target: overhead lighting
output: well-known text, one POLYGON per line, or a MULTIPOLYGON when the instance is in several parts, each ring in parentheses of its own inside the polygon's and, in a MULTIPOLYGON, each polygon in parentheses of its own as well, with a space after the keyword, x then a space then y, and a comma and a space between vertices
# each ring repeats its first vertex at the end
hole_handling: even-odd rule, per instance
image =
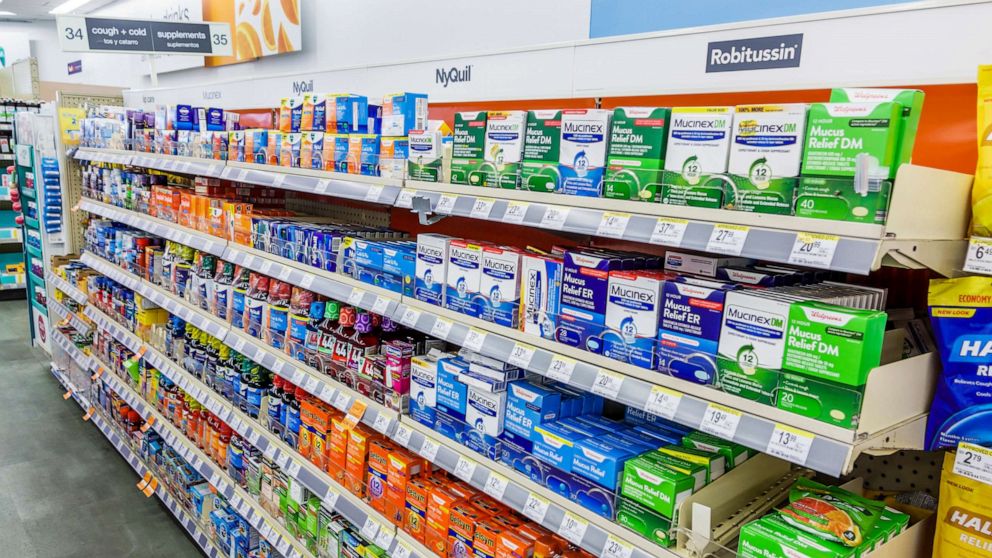
POLYGON ((9 11, 0 11, 0 16, 12 16, 17 15, 13 12, 9 11))
POLYGON ((49 13, 58 15, 72 12, 91 2, 93 0, 68 0, 49 11, 49 13))

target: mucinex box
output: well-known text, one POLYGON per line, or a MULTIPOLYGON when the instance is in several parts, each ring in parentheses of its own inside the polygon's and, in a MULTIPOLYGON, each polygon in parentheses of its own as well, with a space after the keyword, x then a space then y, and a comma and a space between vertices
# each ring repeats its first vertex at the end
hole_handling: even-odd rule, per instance
POLYGON ((457 112, 454 116, 454 133, 452 141, 451 183, 478 186, 483 186, 485 175, 482 169, 486 144, 487 111, 473 111, 471 112, 457 112))
POLYGON ((854 177, 860 156, 866 155, 864 170, 869 178, 884 179, 894 177, 900 162, 897 151, 901 132, 902 118, 902 105, 894 102, 873 103, 815 103, 811 105, 807 133, 807 144, 803 161, 803 175, 854 177))
POLYGON ((408 136, 408 144, 407 177, 413 180, 419 180, 429 182, 439 182, 443 179, 442 158, 442 139, 444 132, 443 122, 435 121, 430 121, 426 128, 411 130, 408 136))
POLYGON ((719 383, 723 391, 768 404, 772 402, 772 395, 782 368, 791 300, 775 297, 761 291, 733 291, 726 294, 723 318, 718 346, 718 365, 719 383))
POLYGON ((452 416, 464 421, 467 408, 467 386, 459 380, 460 373, 467 371, 468 366, 465 361, 457 357, 438 359, 437 364, 436 403, 438 407, 442 407, 452 416))
POLYGON ((618 107, 613 111, 607 161, 607 167, 602 196, 608 198, 655 202, 660 192, 661 172, 664 166, 669 109, 660 107, 618 107))
POLYGON ((438 367, 436 355, 415 356, 411 359, 410 382, 410 415, 418 422, 432 429, 436 418, 435 414, 437 387, 437 373, 438 367))
POLYGON ((554 338, 560 307, 560 296, 563 267, 562 259, 550 256, 524 252, 521 256, 519 276, 520 280, 520 327, 522 331, 548 339, 554 338))
POLYGON ((603 354, 610 358, 635 365, 643 368, 654 369, 656 364, 656 339, 658 332, 659 313, 662 285, 666 276, 660 272, 642 271, 614 271, 609 273, 605 321, 606 329, 603 336, 603 354))
POLYGON ((430 233, 422 233, 417 236, 417 244, 414 295, 416 299, 443 307, 445 292, 449 245, 453 237, 430 233))
POLYGON ((618 271, 622 268, 624 260, 616 255, 606 253, 566 251, 563 261, 563 267, 560 304, 560 313, 555 335, 556 340, 567 345, 578 347, 598 354, 603 352, 602 340, 607 302, 609 275, 610 271, 618 271))
POLYGON ((464 314, 477 317, 478 313, 477 305, 482 273, 482 263, 483 245, 466 240, 456 239, 450 242, 448 252, 448 264, 446 272, 446 290, 444 306, 448 308, 464 314))
POLYGON ((697 183, 703 175, 723 173, 727 171, 734 107, 726 106, 714 106, 710 107, 672 107, 668 133, 668 141, 664 167, 666 171, 677 173, 690 184, 697 183))
POLYGON ((561 177, 558 164, 560 151, 562 110, 532 110, 527 112, 527 120, 520 173, 522 189, 534 191, 549 192, 559 191, 561 184, 561 177))
POLYGON ((702 275, 710 277, 715 277, 719 268, 734 265, 747 265, 753 262, 747 258, 729 257, 715 257, 683 253, 672 251, 665 252, 664 269, 668 271, 692 275, 702 275))
POLYGON ((562 111, 562 121, 559 157, 559 168, 562 178, 562 193, 572 195, 600 197, 605 169, 611 115, 613 111, 597 109, 569 109, 562 111))
POLYGON ((465 421, 468 425, 478 431, 489 436, 497 436, 502 433, 504 426, 504 416, 506 405, 506 391, 491 392, 473 387, 468 387, 466 413, 465 421))
POLYGON ((489 111, 487 116, 485 136, 484 162, 482 166, 483 186, 517 190, 520 184, 520 164, 522 155, 527 117, 526 111, 489 111))
POLYGON ((806 104, 786 104, 782 105, 744 105, 736 106, 728 172, 747 177, 756 184, 767 184, 772 178, 795 177, 800 174, 807 109, 806 104))
POLYGON ((483 250, 477 314, 481 319, 511 328, 517 328, 520 311, 520 280, 521 252, 513 247, 485 246, 483 250))

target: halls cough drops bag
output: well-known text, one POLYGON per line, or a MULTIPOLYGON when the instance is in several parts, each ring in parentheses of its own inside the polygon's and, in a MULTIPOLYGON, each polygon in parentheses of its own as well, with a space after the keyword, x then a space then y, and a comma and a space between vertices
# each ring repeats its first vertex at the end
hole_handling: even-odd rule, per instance
POLYGON ((992 486, 959 474, 954 473, 955 454, 950 453, 945 454, 939 494, 936 531, 934 539, 933 558, 992 558, 992 486))
POLYGON ((928 450, 955 447, 962 441, 983 445, 992 443, 992 278, 975 276, 952 279, 931 280, 928 300, 932 325, 941 359, 942 369, 929 415, 925 443, 928 450))
POLYGON ((808 479, 800 478, 790 491, 789 503, 779 511, 780 517, 790 525, 813 534, 823 539, 849 547, 857 547, 863 543, 865 534, 869 532, 878 520, 885 506, 882 502, 873 501, 836 487, 826 486, 808 479))
POLYGON ((972 194, 972 207, 973 213, 972 234, 976 236, 992 237, 992 65, 979 66, 978 77, 977 121, 978 145, 978 158, 972 194))

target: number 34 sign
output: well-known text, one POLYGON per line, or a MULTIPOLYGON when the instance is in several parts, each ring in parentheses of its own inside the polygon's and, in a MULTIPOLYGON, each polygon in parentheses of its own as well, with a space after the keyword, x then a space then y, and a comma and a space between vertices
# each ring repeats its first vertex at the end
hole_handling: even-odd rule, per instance
POLYGON ((181 22, 111 18, 99 18, 75 16, 58 16, 57 21, 60 45, 63 51, 70 52, 98 51, 143 54, 164 54, 228 56, 233 54, 230 24, 209 22, 181 22))

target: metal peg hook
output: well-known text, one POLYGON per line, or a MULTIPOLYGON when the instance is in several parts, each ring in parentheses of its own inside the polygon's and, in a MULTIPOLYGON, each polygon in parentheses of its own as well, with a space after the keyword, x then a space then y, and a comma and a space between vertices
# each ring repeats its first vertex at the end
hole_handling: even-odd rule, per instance
POLYGON ((437 223, 444 219, 446 215, 437 214, 433 213, 430 198, 422 196, 414 196, 411 201, 411 211, 417 213, 421 225, 429 226, 437 223))

